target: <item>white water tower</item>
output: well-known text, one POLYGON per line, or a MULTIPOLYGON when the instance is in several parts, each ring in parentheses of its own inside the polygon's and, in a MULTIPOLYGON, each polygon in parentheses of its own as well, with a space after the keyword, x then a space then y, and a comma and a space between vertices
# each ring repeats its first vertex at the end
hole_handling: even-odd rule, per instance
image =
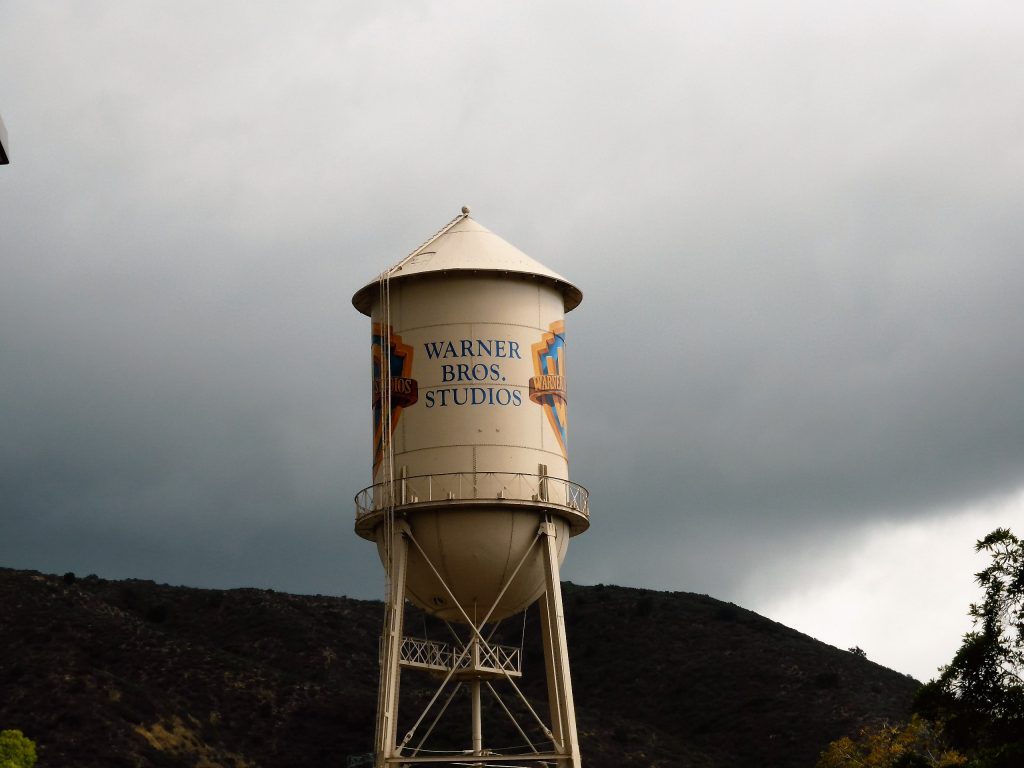
POLYGON ((375 744, 376 766, 444 763, 445 756, 428 751, 429 735, 447 688, 467 686, 471 701, 470 745, 449 755, 448 764, 580 765, 558 570, 571 538, 589 526, 588 492, 568 477, 565 314, 582 301, 579 289, 474 221, 466 209, 429 241, 354 294, 353 306, 371 318, 373 430, 373 484, 356 495, 356 533, 376 543, 387 575, 387 610, 381 648, 381 676, 375 744), (539 716, 514 682, 523 673, 521 648, 492 644, 487 626, 520 612, 539 599, 550 719, 539 716), (526 728, 516 727, 530 747, 515 753, 484 748, 480 698, 485 688, 512 717, 492 683, 508 682, 546 743, 531 741, 526 728), (400 668, 423 668, 441 679, 436 694, 401 741, 397 732, 400 668), (466 638, 450 643, 403 636, 405 600, 444 621, 461 625, 466 638))

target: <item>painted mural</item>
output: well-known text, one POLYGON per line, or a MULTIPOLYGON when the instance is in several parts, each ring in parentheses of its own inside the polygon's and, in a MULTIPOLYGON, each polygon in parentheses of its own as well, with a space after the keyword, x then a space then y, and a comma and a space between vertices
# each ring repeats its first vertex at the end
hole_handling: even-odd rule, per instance
POLYGON ((394 433, 403 409, 416 403, 418 399, 418 383, 412 377, 413 347, 402 342, 402 338, 394 333, 390 326, 374 323, 372 329, 373 394, 372 403, 374 431, 373 444, 373 470, 375 475, 383 458, 385 433, 390 438, 394 433), (389 392, 391 408, 390 423, 385 425, 384 403, 383 394, 389 392), (388 361, 390 365, 390 381, 385 381, 388 361), (386 358, 384 349, 388 350, 386 358))
POLYGON ((565 368, 565 341, 564 320, 559 320, 549 325, 549 332, 543 334, 541 341, 531 346, 535 375, 529 381, 529 397, 531 401, 542 406, 559 443, 563 456, 567 456, 567 410, 565 368))

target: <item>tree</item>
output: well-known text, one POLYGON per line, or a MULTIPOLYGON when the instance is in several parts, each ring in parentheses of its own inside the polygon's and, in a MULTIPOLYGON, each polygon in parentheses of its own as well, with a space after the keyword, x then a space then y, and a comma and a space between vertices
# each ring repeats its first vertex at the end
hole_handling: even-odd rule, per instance
POLYGON ((940 677, 926 685, 917 696, 915 710, 925 716, 944 721, 951 741, 976 757, 971 765, 1016 768, 1024 764, 1024 542, 1005 528, 998 528, 975 544, 976 551, 989 553, 989 566, 976 575, 976 581, 983 590, 983 600, 969 607, 973 625, 950 664, 942 669, 940 677))
POLYGON ((844 737, 831 743, 817 763, 817 768, 953 768, 966 765, 968 759, 958 752, 947 748, 943 742, 940 728, 916 714, 908 724, 891 725, 887 724, 862 730, 857 740, 844 737))
POLYGON ((941 675, 921 688, 914 700, 914 718, 906 725, 888 726, 862 731, 858 740, 844 738, 832 743, 819 760, 818 768, 935 768, 962 765, 966 768, 1021 768, 1024 764, 1024 542, 1005 528, 998 528, 975 544, 976 551, 989 554, 989 566, 974 576, 983 593, 983 600, 968 607, 974 625, 949 665, 941 669, 941 675))
POLYGON ((2 730, 0 734, 0 768, 33 768, 37 760, 35 744, 19 730, 2 730))

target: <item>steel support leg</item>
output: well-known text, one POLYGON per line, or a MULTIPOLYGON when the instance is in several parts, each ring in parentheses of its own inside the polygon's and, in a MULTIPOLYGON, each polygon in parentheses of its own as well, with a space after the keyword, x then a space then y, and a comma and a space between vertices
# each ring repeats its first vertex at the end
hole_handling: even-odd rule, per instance
POLYGON ((471 682, 472 707, 472 747, 474 755, 483 755, 482 736, 481 692, 481 684, 479 680, 475 680, 471 682))
POLYGON ((565 756, 564 765, 576 768, 582 767, 578 741, 574 705, 570 675, 564 616, 559 576, 558 551, 555 526, 548 521, 540 525, 544 550, 545 592, 541 599, 541 620, 551 716, 555 751, 565 756))
POLYGON ((385 768, 387 759, 398 755, 400 751, 396 746, 398 707, 400 684, 400 659, 403 634, 404 610, 408 553, 408 525, 403 521, 396 521, 390 546, 391 557, 390 568, 390 587, 388 592, 384 630, 381 642, 381 656, 377 722, 375 738, 375 768, 385 768))

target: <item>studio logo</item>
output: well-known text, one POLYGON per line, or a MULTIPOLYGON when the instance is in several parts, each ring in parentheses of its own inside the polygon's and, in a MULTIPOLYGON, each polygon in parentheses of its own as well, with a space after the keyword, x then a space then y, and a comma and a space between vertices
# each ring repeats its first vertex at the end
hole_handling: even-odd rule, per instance
POLYGON ((549 326, 549 332, 542 335, 541 341, 531 346, 535 375, 529 380, 529 400, 542 406, 559 443, 563 456, 567 456, 567 409, 565 371, 565 344, 564 321, 556 321, 549 326))
POLYGON ((375 474, 383 458, 386 425, 388 440, 393 434, 403 409, 416 403, 418 399, 418 383, 412 377, 413 347, 402 343, 401 337, 395 334, 390 326, 373 323, 372 328, 372 348, 373 390, 372 405, 374 424, 374 453, 373 470, 375 474), (390 423, 385 425, 384 394, 389 395, 390 409, 390 423))

